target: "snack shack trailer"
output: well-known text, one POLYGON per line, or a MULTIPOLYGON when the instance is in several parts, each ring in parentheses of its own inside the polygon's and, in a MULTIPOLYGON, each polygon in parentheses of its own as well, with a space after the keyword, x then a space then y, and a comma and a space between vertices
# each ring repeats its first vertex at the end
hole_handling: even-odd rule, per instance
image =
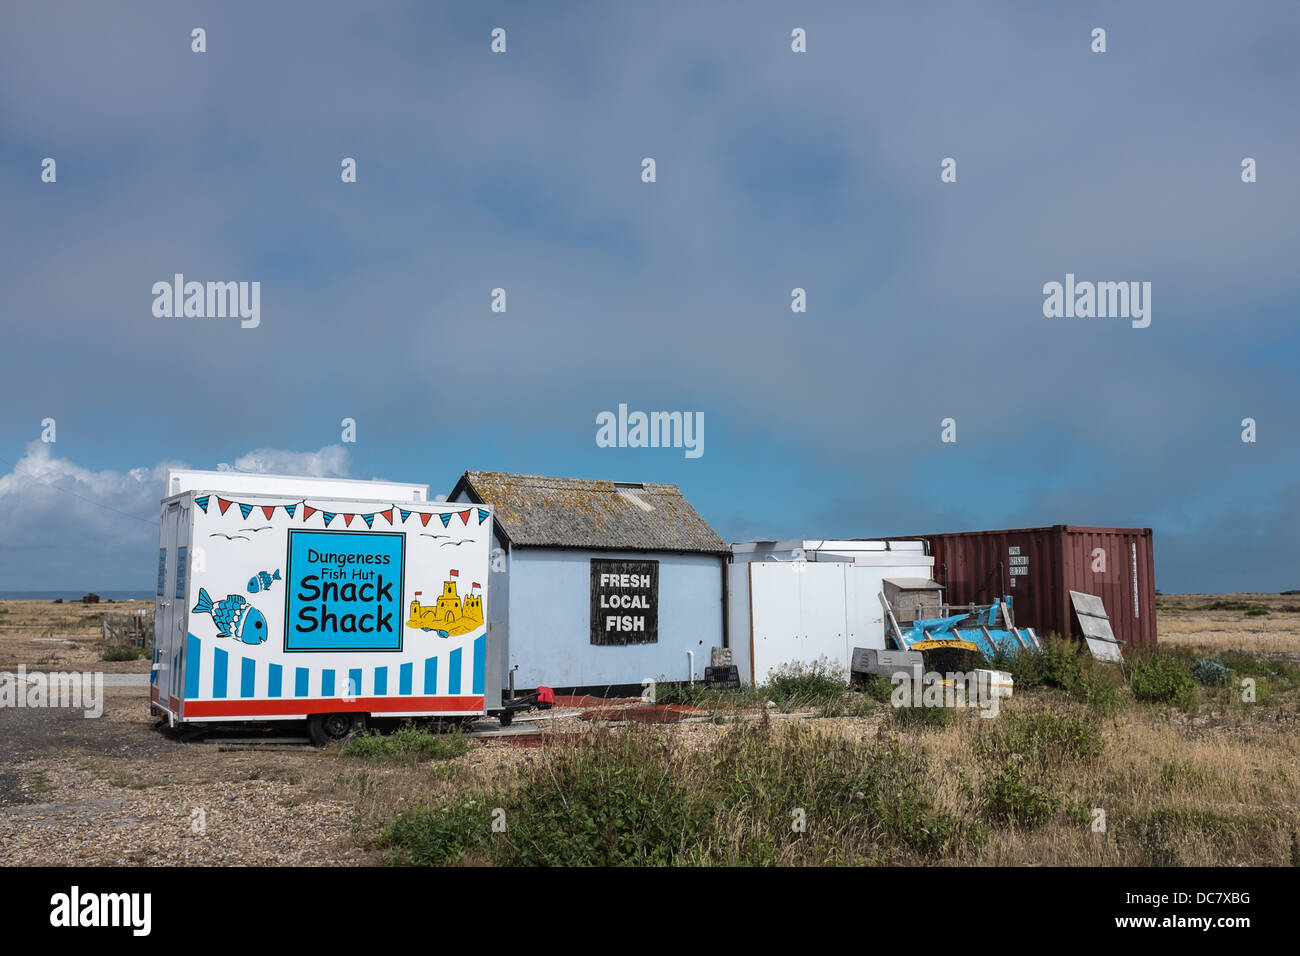
POLYGON ((207 722, 305 720, 316 743, 339 739, 364 727, 370 718, 471 718, 493 713, 507 723, 520 702, 501 700, 500 653, 488 624, 491 507, 428 502, 427 486, 220 472, 168 471, 167 495, 161 503, 154 660, 150 680, 152 708, 174 726, 207 722))

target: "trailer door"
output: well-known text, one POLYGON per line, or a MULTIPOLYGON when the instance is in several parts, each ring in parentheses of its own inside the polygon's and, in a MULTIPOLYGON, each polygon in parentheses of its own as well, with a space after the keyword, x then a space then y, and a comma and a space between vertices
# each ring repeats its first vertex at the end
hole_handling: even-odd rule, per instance
POLYGON ((170 639, 174 648, 173 657, 177 664, 173 669, 171 680, 171 695, 183 701, 183 689, 187 667, 191 664, 198 668, 198 661, 187 661, 186 656, 187 649, 188 591, 190 572, 195 556, 189 553, 189 528, 190 508, 178 506, 173 515, 176 550, 175 568, 170 595, 170 639))
POLYGON ((184 604, 188 562, 187 544, 188 530, 183 523, 184 511, 177 502, 167 506, 161 521, 158 581, 155 615, 155 685, 159 687, 160 704, 170 707, 170 699, 180 700, 183 676, 184 629, 186 617, 184 604))
POLYGON ((171 572, 173 542, 171 541, 168 517, 169 511, 164 509, 160 515, 158 557, 155 606, 153 652, 150 682, 151 686, 151 700, 163 707, 167 706, 167 690, 170 678, 171 649, 167 621, 169 576, 171 572))

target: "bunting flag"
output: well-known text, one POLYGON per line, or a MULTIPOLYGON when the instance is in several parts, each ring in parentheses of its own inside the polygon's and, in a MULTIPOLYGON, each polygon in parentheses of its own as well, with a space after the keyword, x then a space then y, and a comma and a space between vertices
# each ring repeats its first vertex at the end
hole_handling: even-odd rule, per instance
MULTIPOLYGON (((418 515, 422 527, 427 527, 431 518, 436 515, 441 521, 444 528, 449 528, 452 515, 459 516, 463 525, 467 525, 475 509, 445 512, 439 511, 424 512, 401 508, 394 504, 385 510, 365 514, 326 512, 309 505, 304 501, 281 505, 269 505, 238 502, 216 496, 220 511, 223 516, 232 505, 237 505, 243 518, 247 519, 255 508, 260 510, 267 520, 272 520, 277 508, 282 508, 291 519, 296 517, 300 504, 302 509, 302 520, 305 522, 317 513, 322 514, 326 528, 340 513, 346 527, 350 527, 353 519, 360 517, 369 529, 373 529, 376 515, 383 516, 390 526, 394 524, 394 511, 398 512, 403 524, 413 515, 418 515)), ((211 495, 194 498, 195 504, 207 513, 211 495)), ((477 512, 479 525, 490 517, 490 511, 478 507, 477 512)))

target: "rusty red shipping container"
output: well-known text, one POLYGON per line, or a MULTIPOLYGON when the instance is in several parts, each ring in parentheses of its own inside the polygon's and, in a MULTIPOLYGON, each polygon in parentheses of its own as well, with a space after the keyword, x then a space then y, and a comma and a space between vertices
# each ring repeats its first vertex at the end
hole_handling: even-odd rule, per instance
POLYGON ((1156 638, 1153 534, 1151 529, 1055 525, 1039 528, 899 536, 894 539, 925 539, 934 558, 934 580, 946 588, 946 600, 952 604, 988 604, 1004 595, 1012 595, 1015 623, 1022 627, 1034 627, 1039 635, 1054 633, 1074 639, 1082 636, 1069 594, 1070 589, 1101 597, 1115 635, 1124 648, 1154 647, 1156 638))

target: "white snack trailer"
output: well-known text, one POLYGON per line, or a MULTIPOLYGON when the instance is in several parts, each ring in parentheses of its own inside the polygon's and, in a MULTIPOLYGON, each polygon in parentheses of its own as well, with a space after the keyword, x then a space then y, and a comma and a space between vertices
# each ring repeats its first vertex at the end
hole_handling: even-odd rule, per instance
POLYGON ((161 503, 154 660, 151 676, 151 705, 173 725, 205 722, 307 720, 314 741, 339 739, 363 727, 369 717, 468 718, 494 713, 508 724, 512 701, 502 710, 499 648, 489 647, 488 598, 491 508, 429 501, 427 485, 176 470, 168 472, 167 495, 161 503))

